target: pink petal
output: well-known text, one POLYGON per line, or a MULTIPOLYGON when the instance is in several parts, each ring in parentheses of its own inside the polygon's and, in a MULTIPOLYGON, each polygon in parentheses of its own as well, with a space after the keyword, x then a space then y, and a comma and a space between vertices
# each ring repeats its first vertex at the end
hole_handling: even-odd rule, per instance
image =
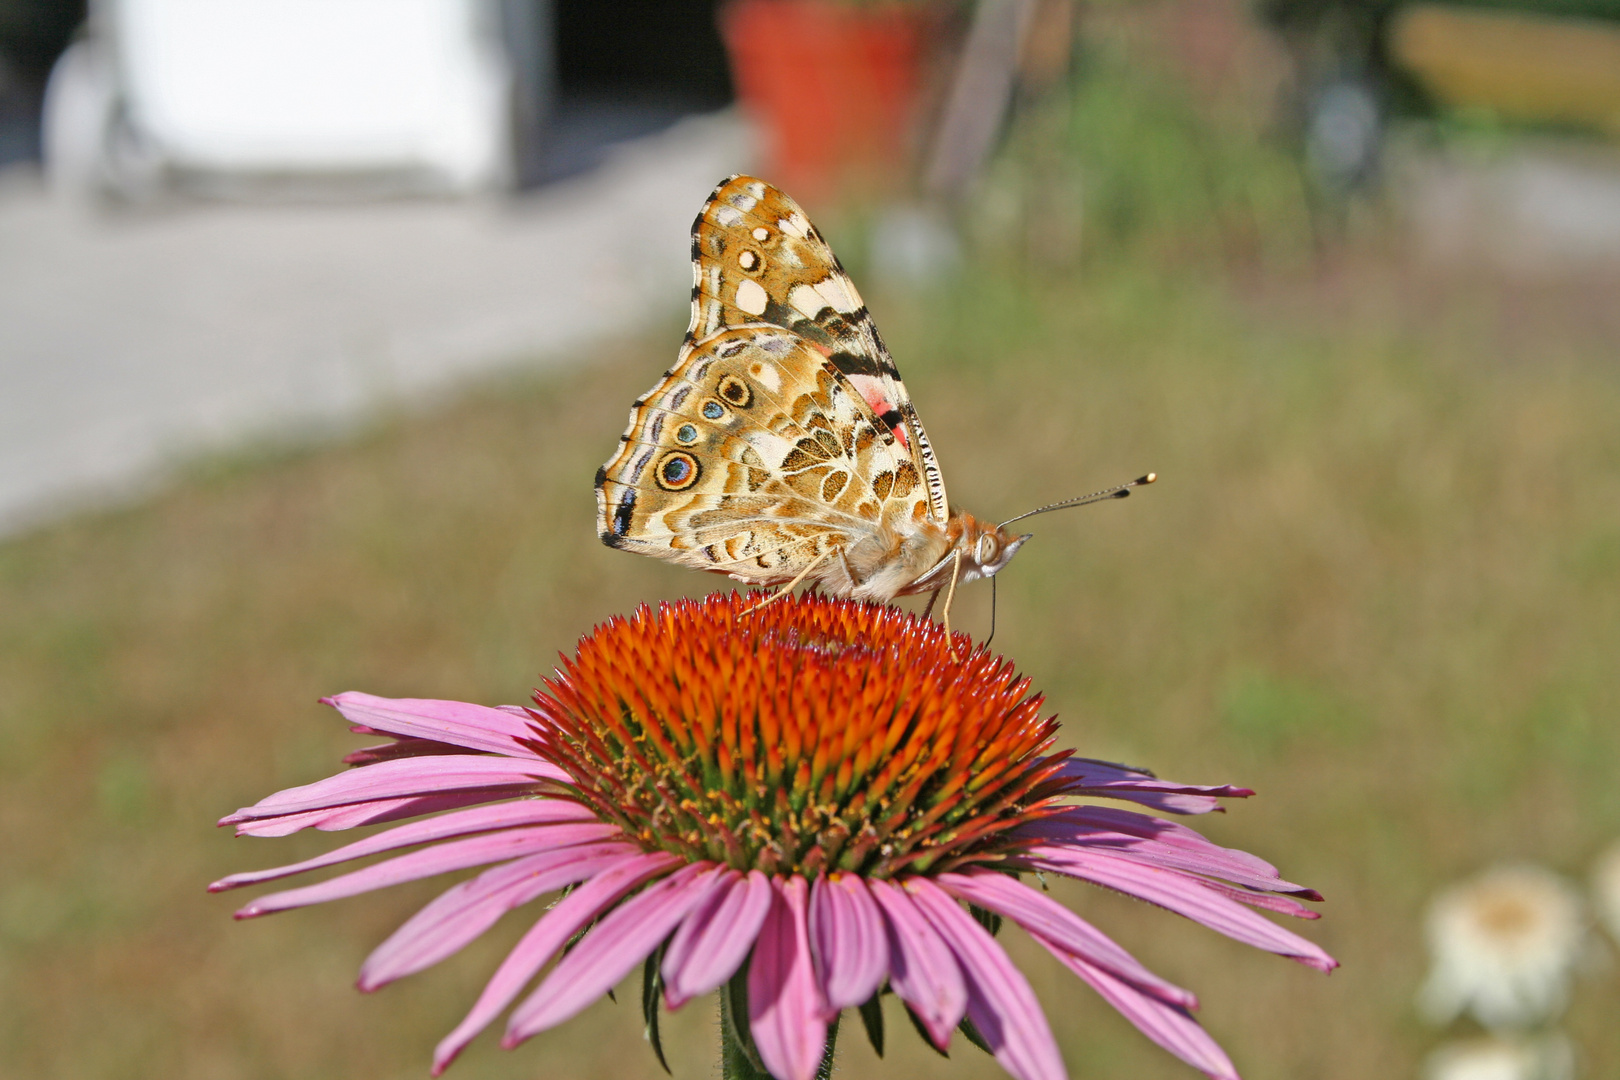
POLYGON ((1076 914, 1040 892, 1004 874, 981 870, 938 875, 936 883, 954 896, 1011 919, 1027 931, 1042 938, 1051 947, 1063 949, 1120 977, 1161 999, 1188 1008, 1198 1008, 1195 995, 1168 982, 1146 969, 1128 952, 1076 914))
POLYGON ((285 789, 220 820, 220 824, 235 824, 240 821, 370 801, 522 785, 531 787, 540 779, 568 781, 567 773, 548 763, 536 760, 470 756, 457 754, 392 760, 350 770, 304 786, 285 789))
POLYGON ((559 800, 525 800, 460 811, 394 828, 302 862, 265 870, 231 875, 210 885, 208 891, 215 892, 276 879, 403 847, 452 837, 521 826, 592 819, 592 812, 580 804, 559 800))
POLYGON ((1035 938, 1045 946, 1063 963, 1090 985, 1111 1005, 1154 1042, 1215 1080, 1241 1080, 1230 1060, 1218 1045, 1184 1009, 1143 993, 1135 987, 1046 940, 1037 934, 1035 938))
POLYGON ((784 881, 772 877, 773 900, 755 944, 748 977, 749 1017, 753 1038, 763 1064, 776 1080, 814 1080, 826 1043, 825 1005, 818 990, 811 957, 806 916, 808 888, 803 878, 796 875, 784 881))
POLYGON ((234 913, 241 920, 332 900, 428 876, 514 858, 531 853, 595 841, 622 838, 620 827, 598 821, 514 829, 452 842, 413 852, 309 886, 265 895, 234 913))
POLYGON ((1040 867, 1093 882, 1148 901, 1188 917, 1237 940, 1283 955, 1326 972, 1339 965, 1328 954, 1312 943, 1273 924, 1256 913, 1206 887, 1206 883, 1177 872, 1142 865, 1095 850, 1043 846, 1029 849, 1022 855, 1040 867))
POLYGON ((236 823, 236 836, 281 837, 312 827, 324 831, 338 831, 360 826, 383 823, 462 807, 532 795, 533 782, 524 783, 450 794, 380 800, 271 816, 261 819, 243 821, 236 815, 219 820, 220 825, 236 823))
POLYGON ((562 958, 536 991, 512 1013, 502 1045, 508 1048, 537 1033, 571 1018, 605 993, 647 957, 719 880, 717 867, 709 863, 693 863, 660 880, 610 913, 562 958))
POLYGON ((773 901, 770 880, 756 869, 744 877, 736 871, 726 871, 713 890, 702 899, 677 930, 664 956, 662 970, 667 1007, 675 1009, 694 997, 720 987, 738 970, 753 946, 773 901))
POLYGON ((536 756, 529 743, 535 734, 532 722, 504 710, 465 702, 424 699, 388 699, 360 692, 345 692, 321 700, 337 709, 348 720, 377 732, 408 738, 426 739, 499 755, 532 758, 536 756))
POLYGON ((858 875, 837 872, 817 879, 812 890, 810 910, 810 932, 819 983, 828 1006, 828 1020, 844 1008, 862 1005, 880 988, 889 966, 887 935, 883 916, 858 875))
POLYGON ((1021 826, 1018 834, 1040 836, 1052 843, 1105 846, 1123 856, 1154 865, 1222 878, 1256 890, 1289 893, 1319 900, 1316 891, 1282 880, 1274 866, 1245 851, 1220 847, 1194 831, 1174 822, 1122 810, 1088 806, 1071 808, 1059 814, 1021 826))
POLYGON ((883 911, 888 928, 890 985, 899 997, 910 1006, 939 1049, 947 1049, 953 1031, 965 1013, 967 1005, 967 989, 955 955, 928 918, 918 911, 912 899, 905 891, 885 881, 873 880, 868 883, 870 892, 883 911))
POLYGON ((1065 760, 1056 777, 1070 781, 1066 795, 1091 795, 1132 801, 1164 811, 1185 814, 1201 814, 1220 809, 1216 797, 1249 797, 1253 790, 1225 785, 1188 785, 1159 780, 1150 773, 1114 763, 1072 757, 1065 760))
POLYGON ((528 931, 503 961, 465 1019, 437 1045, 431 1075, 439 1076, 466 1044, 512 1001, 532 977, 575 933, 637 886, 682 864, 682 859, 666 852, 632 854, 602 871, 561 900, 528 931))
POLYGON ((967 1014, 1003 1067, 1018 1080, 1066 1080, 1066 1070, 1044 1014, 1028 983, 988 932, 947 894, 926 878, 908 878, 903 884, 920 909, 953 950, 967 979, 967 1014))
POLYGON ((637 853, 638 849, 626 842, 616 841, 571 847, 530 855, 490 869, 443 892, 411 917, 370 954, 361 968, 357 986, 367 993, 429 966, 457 952, 494 924, 502 915, 547 892, 584 880, 637 853))

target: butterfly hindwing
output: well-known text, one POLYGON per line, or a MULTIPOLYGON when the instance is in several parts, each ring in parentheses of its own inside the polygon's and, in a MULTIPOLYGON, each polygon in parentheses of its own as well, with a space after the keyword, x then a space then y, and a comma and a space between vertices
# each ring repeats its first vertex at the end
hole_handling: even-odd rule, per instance
POLYGON ((728 573, 742 580, 764 583, 787 581, 816 558, 838 549, 847 552, 888 525, 927 514, 926 493, 912 461, 845 376, 795 334, 769 325, 730 328, 685 349, 673 370, 634 406, 620 449, 598 474, 599 531, 604 541, 693 567, 728 573))
POLYGON ((948 517, 945 489, 935 456, 901 378, 859 294, 831 250, 796 202, 778 189, 756 178, 738 175, 717 186, 694 223, 692 241, 694 281, 689 343, 700 342, 729 327, 762 322, 791 330, 822 353, 860 395, 875 418, 894 435, 924 481, 930 517, 942 524, 948 517))

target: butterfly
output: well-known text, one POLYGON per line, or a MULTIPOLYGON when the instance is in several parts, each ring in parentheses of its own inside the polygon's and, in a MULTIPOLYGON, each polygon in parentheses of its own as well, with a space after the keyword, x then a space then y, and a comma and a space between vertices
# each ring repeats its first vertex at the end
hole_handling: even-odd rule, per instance
MULTIPOLYGON (((936 457, 901 377, 851 279, 800 207, 787 194, 757 178, 735 174, 715 188, 692 226, 692 319, 676 362, 659 383, 634 403, 617 451, 597 472, 598 533, 603 543, 760 586, 795 586, 807 580, 828 594, 881 602, 913 594, 946 592, 945 625, 956 586, 1000 572, 1029 538, 1005 529, 1028 513, 998 525, 950 507, 936 457)), ((1152 475, 1132 483, 1029 513, 1125 495, 1152 475)))

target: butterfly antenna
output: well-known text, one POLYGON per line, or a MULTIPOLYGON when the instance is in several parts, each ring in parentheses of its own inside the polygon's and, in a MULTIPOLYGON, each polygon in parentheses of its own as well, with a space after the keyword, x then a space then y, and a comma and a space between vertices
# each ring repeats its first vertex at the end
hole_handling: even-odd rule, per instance
POLYGON ((1127 483, 1079 497, 1043 506, 1019 515, 1000 523, 998 529, 1029 517, 1057 510, 1085 505, 1112 499, 1127 498, 1135 488, 1154 483, 1158 475, 1151 472, 1127 483))

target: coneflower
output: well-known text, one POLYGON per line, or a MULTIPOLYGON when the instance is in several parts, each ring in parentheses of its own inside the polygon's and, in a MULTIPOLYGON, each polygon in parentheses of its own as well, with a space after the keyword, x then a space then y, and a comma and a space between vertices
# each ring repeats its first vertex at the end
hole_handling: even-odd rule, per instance
POLYGON ((1149 901, 1244 942, 1329 971, 1337 962, 1255 910, 1314 918, 1295 898, 1321 899, 1249 853, 1223 848, 1166 818, 1074 800, 1114 799, 1173 814, 1201 814, 1249 790, 1166 783, 1146 772, 1053 750, 1058 727, 1008 662, 958 636, 955 654, 942 627, 889 607, 816 597, 784 598, 745 615, 756 599, 722 593, 613 619, 587 636, 526 708, 341 694, 327 700, 360 732, 394 740, 350 755, 351 771, 273 795, 222 820, 244 835, 283 835, 308 827, 333 830, 429 815, 299 864, 224 878, 216 892, 388 852, 394 857, 322 882, 262 897, 236 913, 244 919, 454 870, 485 867, 430 902, 368 957, 359 986, 372 990, 454 954, 510 910, 565 889, 508 954, 465 1019, 437 1046, 434 1075, 513 1002, 503 1045, 510 1047, 577 1014, 641 964, 645 1017, 656 1050, 658 1009, 720 990, 726 1076, 810 1080, 829 1056, 841 1011, 854 1008, 881 1053, 881 995, 892 990, 938 1050, 960 1029, 1021 1080, 1061 1079, 1066 1071, 1039 1003, 993 935, 1003 918, 1018 924, 1153 1040, 1213 1078, 1237 1076, 1228 1058, 1190 1016, 1197 999, 1153 974, 1090 924, 1020 878, 1033 871, 1064 874, 1149 901))

